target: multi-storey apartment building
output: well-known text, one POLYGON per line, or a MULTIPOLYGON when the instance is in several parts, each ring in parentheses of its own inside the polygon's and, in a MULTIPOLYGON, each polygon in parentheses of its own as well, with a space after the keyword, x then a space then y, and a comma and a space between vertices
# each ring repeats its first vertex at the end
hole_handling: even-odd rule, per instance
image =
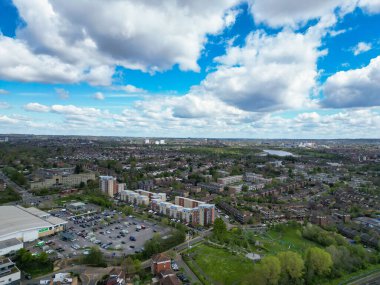
POLYGON ((19 270, 13 262, 8 258, 0 258, 0 284, 20 284, 21 274, 20 270, 19 270))
POLYGON ((215 216, 215 206, 204 202, 177 196, 175 198, 175 204, 166 201, 166 197, 165 193, 155 193, 143 190, 138 190, 134 191, 128 190, 124 190, 120 192, 120 200, 133 204, 142 205, 146 205, 150 204, 152 210, 162 215, 164 215, 176 220, 180 220, 191 225, 196 226, 196 225, 207 226, 213 224, 215 216))
POLYGON ((201 204, 204 204, 204 202, 199 201, 188 198, 176 196, 175 199, 175 204, 187 208, 193 208, 197 207, 201 204))
POLYGON ((112 197, 119 192, 124 189, 125 185, 124 183, 120 183, 120 184, 117 182, 116 177, 110 176, 100 176, 99 179, 99 187, 101 191, 102 192, 106 194, 110 197, 112 197))

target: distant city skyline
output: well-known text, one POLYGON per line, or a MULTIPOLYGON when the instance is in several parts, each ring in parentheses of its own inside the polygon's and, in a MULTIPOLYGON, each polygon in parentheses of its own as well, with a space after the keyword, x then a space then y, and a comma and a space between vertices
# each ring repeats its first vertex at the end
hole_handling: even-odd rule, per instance
POLYGON ((342 0, 320 1, 275 0, 147 1, 120 1, 6 0, 0 2, 0 134, 75 135, 149 137, 320 139, 380 138, 380 0, 342 0))

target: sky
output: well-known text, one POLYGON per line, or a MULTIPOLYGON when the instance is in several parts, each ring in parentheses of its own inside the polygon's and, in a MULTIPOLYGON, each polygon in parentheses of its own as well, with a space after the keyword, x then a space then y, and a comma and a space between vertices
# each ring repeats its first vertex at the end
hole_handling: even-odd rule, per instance
POLYGON ((349 138, 380 138, 380 0, 161 0, 82 0, 78 1, 56 0, 0 0, 0 134, 91 135, 153 137, 264 138, 314 139, 349 138))

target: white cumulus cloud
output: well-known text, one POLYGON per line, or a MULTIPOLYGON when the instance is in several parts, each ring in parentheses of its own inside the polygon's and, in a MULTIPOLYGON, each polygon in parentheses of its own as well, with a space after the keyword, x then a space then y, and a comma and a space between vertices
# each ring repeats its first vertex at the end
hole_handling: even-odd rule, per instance
POLYGON ((94 85, 111 85, 115 66, 122 66, 129 69, 137 69, 146 72, 164 71, 177 64, 181 70, 199 71, 198 60, 209 35, 217 34, 234 23, 237 13, 234 7, 239 0, 149 1, 115 0, 111 1, 89 0, 75 2, 60 0, 14 0, 14 3, 26 25, 16 30, 16 39, 0 35, 0 66, 0 78, 11 80, 28 82, 71 83, 84 81, 94 85))
POLYGON ((28 111, 36 112, 45 113, 50 111, 50 107, 49 106, 34 102, 33 103, 29 103, 24 106, 24 109, 28 111))
POLYGON ((105 98, 104 94, 101 92, 96 92, 93 96, 94 99, 99 100, 104 100, 105 98))
POLYGON ((370 61, 368 65, 362 68, 339 72, 329 77, 326 82, 323 88, 325 97, 322 103, 323 106, 333 108, 367 107, 376 106, 380 106, 380 55, 370 61))
POLYGON ((360 42, 352 49, 355 56, 359 55, 360 54, 368 51, 372 49, 372 45, 373 44, 364 42, 360 42))

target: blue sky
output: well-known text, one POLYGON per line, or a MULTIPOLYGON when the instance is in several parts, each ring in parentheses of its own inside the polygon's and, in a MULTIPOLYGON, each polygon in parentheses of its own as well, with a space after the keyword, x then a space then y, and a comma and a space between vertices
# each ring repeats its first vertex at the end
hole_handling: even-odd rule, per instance
POLYGON ((304 138, 380 138, 380 118, 380 0, 334 0, 328 1, 264 0, 162 1, 120 1, 84 0, 78 3, 61 0, 6 0, 0 3, 0 133, 67 134, 99 135, 185 137, 304 138))

